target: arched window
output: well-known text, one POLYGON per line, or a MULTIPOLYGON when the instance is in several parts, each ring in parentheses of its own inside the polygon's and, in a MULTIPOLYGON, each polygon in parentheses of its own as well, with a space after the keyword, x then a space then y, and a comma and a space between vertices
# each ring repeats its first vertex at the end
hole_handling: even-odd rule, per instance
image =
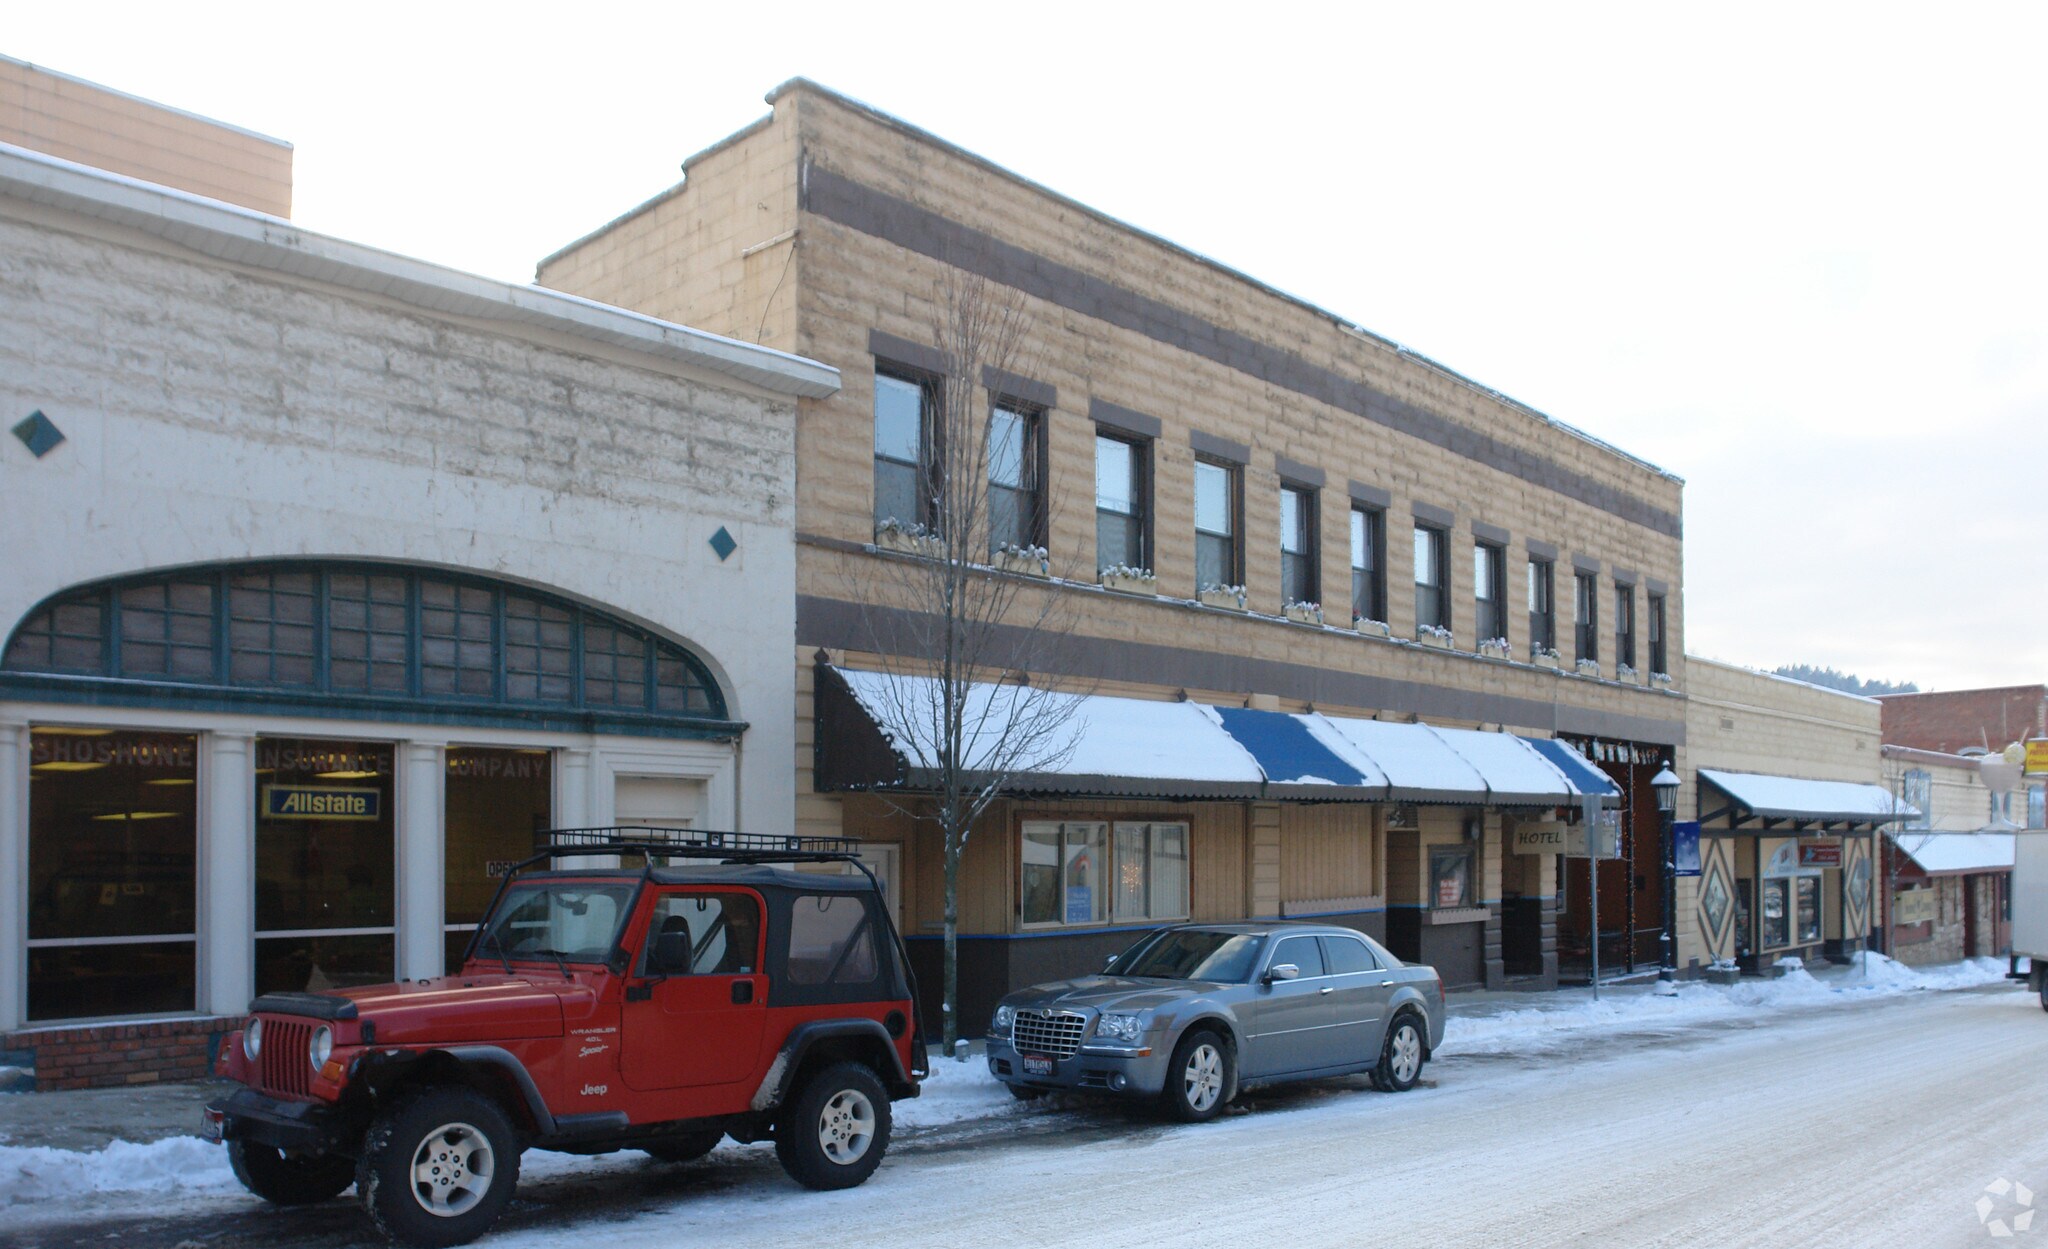
POLYGON ((738 733, 716 682, 701 661, 680 646, 616 617, 535 590, 484 578, 382 565, 302 563, 233 566, 114 581, 69 591, 41 604, 18 628, 0 660, 0 693, 72 701, 278 708, 332 715, 376 714, 469 723, 545 723, 598 730, 725 737, 738 733))

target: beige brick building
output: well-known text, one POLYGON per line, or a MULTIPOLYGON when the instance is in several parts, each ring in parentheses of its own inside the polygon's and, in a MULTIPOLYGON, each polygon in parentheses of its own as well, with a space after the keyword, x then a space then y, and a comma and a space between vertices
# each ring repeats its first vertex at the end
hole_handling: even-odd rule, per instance
MULTIPOLYGON (((893 881, 912 947, 928 951, 941 914, 936 836, 873 795, 820 788, 814 700, 826 668, 871 668, 857 586, 891 551, 877 428, 877 409, 930 402, 935 290, 949 265, 1018 292, 1034 327, 1024 361, 989 392, 1032 430, 1035 543, 1047 549, 1045 592, 1065 596, 1077 624, 1060 673, 1103 695, 1492 731, 1572 742, 1618 783, 1630 857, 1602 869, 1608 966, 1653 963, 1661 914, 1651 775, 1686 751, 1680 480, 1347 321, 1027 181, 915 128, 799 79, 774 91, 770 116, 686 160, 684 182, 541 262, 540 283, 835 364, 845 383, 838 395, 800 404, 798 426, 798 814, 803 831, 863 837, 893 881), (1112 593, 1108 564, 1142 566, 1154 580, 1112 593), (1287 600, 1320 602, 1323 622, 1290 620, 1287 600), (1546 625, 1530 596, 1539 584, 1553 600, 1546 625), (1241 594, 1200 594, 1204 583, 1243 585, 1241 594)), ((969 843, 962 929, 965 1026, 974 1032, 993 994, 1033 978, 1091 968, 1136 925, 1043 908, 1032 854, 1108 828, 1186 845, 1162 920, 1333 914, 1443 968, 1450 983, 1550 982, 1586 954, 1585 861, 1503 851, 1516 825, 1557 821, 1558 811, 1492 801, 1356 802, 1311 795, 1210 798, 1124 787, 1117 794, 1028 792, 997 808, 969 843)))

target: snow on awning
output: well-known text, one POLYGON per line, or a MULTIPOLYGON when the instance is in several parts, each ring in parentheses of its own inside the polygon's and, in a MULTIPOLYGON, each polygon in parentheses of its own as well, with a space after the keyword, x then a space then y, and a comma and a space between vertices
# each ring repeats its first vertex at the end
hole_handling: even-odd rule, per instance
POLYGON ((1764 819, 1822 823, 1881 824, 1920 814, 1915 808, 1899 801, 1879 784, 1813 780, 1784 776, 1730 772, 1701 768, 1698 777, 1728 797, 1733 812, 1764 819))
POLYGON ((1353 752, 1336 752, 1316 733, 1313 724, 1318 717, 1242 708, 1211 707, 1223 728, 1255 759, 1268 783, 1269 797, 1298 797, 1328 801, 1341 796, 1356 801, 1383 801, 1389 794, 1389 779, 1375 764, 1353 752))
POLYGON ((2016 838, 2012 832, 1982 830, 1971 832, 1892 832, 1887 835, 1927 875, 1953 875, 2011 870, 2015 866, 2016 838))
POLYGON ((1619 805, 1620 791, 1605 774, 1568 743, 1554 739, 1522 738, 1524 742, 1548 761, 1563 775, 1576 796, 1593 796, 1606 800, 1606 805, 1619 805))
MULTIPOLYGON (((1017 772, 1008 788, 1018 793, 1187 798, 1254 798, 1262 796, 1265 778, 1256 762, 1206 709, 1190 703, 1150 701, 1103 695, 1070 695, 977 681, 970 686, 965 719, 970 729, 962 753, 970 773, 1001 758, 1009 715, 1036 698, 1074 699, 1073 717, 1057 730, 1059 741, 1073 743, 1062 759, 1044 760, 1017 772)), ((939 748, 930 711, 939 693, 939 682, 928 677, 847 670, 820 665, 816 690, 818 781, 821 789, 935 789, 939 748)))
POLYGON ((1337 755, 1359 762, 1360 767, 1374 767, 1386 776, 1391 800, 1405 802, 1485 804, 1488 793, 1485 777, 1445 741, 1423 725, 1395 723, 1317 715, 1305 718, 1319 739, 1337 755))
POLYGON ((1481 774, 1488 788, 1488 799, 1493 805, 1553 807, 1572 803, 1579 793, 1562 772, 1521 738, 1507 733, 1422 726, 1445 742, 1481 774))

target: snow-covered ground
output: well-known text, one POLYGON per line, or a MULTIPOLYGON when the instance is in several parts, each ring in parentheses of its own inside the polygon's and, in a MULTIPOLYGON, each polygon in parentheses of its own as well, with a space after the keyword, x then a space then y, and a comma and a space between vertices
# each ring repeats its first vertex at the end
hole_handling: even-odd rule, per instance
MULTIPOLYGON (((1482 1069, 1466 1065, 1493 1056, 1587 1051, 1594 1038, 1647 1034, 1659 1037, 1736 1021, 1768 1022, 1775 1015, 1808 1022, 1843 1007, 1998 982, 2005 964, 1985 959, 1920 972, 1872 955, 1867 972, 1831 970, 1823 980, 1799 970, 1775 981, 1748 981, 1732 986, 1684 984, 1674 996, 1656 996, 1646 985, 1607 989, 1596 1004, 1586 990, 1569 990, 1510 1005, 1483 995, 1453 999, 1445 1043, 1438 1053, 1464 1096, 1477 1095, 1482 1069)), ((234 1182, 222 1149, 188 1137, 143 1144, 118 1141, 89 1153, 0 1144, 0 1222, 20 1227, 77 1219, 82 1208, 110 1218, 145 1209, 152 1215, 246 1212, 261 1207, 234 1182)), ((900 1142, 970 1143, 970 1155, 997 1147, 1024 1126, 1117 1130, 1117 1122, 1079 1111, 1016 1103, 977 1059, 963 1063, 938 1060, 921 1097, 895 1107, 900 1142)), ((590 1158, 531 1150, 522 1162, 523 1180, 541 1184, 586 1175, 619 1180, 655 1167, 637 1151, 590 1158)), ((745 1170, 770 1168, 765 1147, 725 1144, 716 1155, 745 1170)), ((748 1185, 761 1193, 720 1198, 752 1204, 790 1191, 778 1184, 748 1185)), ((1134 1148, 1159 1138, 1158 1129, 1134 1129, 1134 1148)), ((1337 1087, 1325 1098, 1360 1107, 1337 1087)), ((522 1242, 513 1235, 492 1242, 514 1247, 522 1242)), ((1312 1109, 1322 1093, 1305 1094, 1312 1109)), ((535 1246, 549 1239, 535 1231, 535 1246)))

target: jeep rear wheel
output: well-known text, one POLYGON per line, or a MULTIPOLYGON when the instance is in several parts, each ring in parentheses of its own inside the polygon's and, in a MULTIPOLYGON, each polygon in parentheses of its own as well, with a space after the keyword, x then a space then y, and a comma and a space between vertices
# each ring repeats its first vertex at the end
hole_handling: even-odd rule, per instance
POLYGON ((367 1212, 387 1237, 400 1244, 436 1249, 470 1242, 489 1228, 508 1204, 518 1177, 520 1148, 513 1127, 499 1106, 486 1096, 464 1087, 427 1088, 399 1097, 374 1117, 357 1170, 358 1193, 367 1212))
POLYGON ((253 1194, 275 1205, 313 1204, 336 1196, 355 1182, 355 1162, 349 1158, 329 1155, 305 1157, 286 1156, 273 1147, 234 1139, 226 1144, 233 1175, 253 1194))
POLYGON ((811 1077, 785 1109, 776 1126, 776 1152, 789 1177, 811 1190, 843 1189, 859 1185, 871 1175, 885 1154, 890 1135, 891 1112, 888 1094, 871 1069, 859 1063, 843 1062, 823 1069, 811 1077))
POLYGON ((638 1147, 659 1161, 671 1163, 683 1163, 697 1160, 712 1151, 723 1140, 723 1133, 716 1130, 706 1130, 701 1132, 683 1133, 639 1143, 638 1147))

